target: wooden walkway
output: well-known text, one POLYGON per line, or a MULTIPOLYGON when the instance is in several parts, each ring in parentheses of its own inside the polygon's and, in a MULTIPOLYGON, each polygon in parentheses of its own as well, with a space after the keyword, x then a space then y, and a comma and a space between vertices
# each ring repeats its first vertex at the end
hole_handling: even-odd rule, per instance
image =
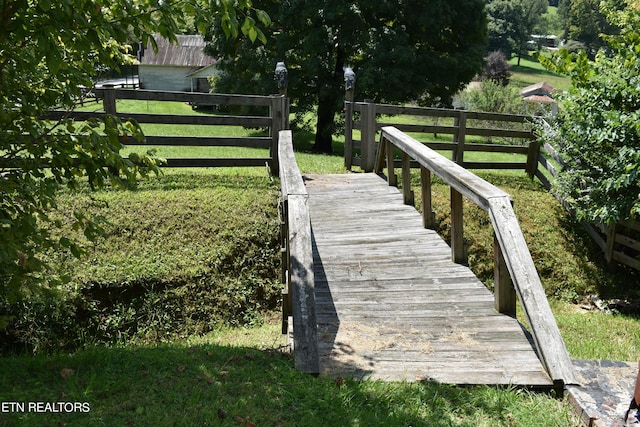
POLYGON ((308 193, 313 241, 317 330, 321 374, 410 381, 423 380, 462 385, 482 384, 513 385, 545 389, 553 386, 536 353, 526 332, 516 320, 495 311, 493 296, 468 268, 451 262, 451 249, 434 231, 423 228, 421 216, 415 208, 405 205, 399 191, 374 174, 304 175, 308 193))

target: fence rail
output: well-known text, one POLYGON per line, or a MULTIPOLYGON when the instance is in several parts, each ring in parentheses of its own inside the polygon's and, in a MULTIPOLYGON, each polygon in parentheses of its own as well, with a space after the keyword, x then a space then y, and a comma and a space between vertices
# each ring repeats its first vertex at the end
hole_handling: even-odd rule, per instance
POLYGON ((125 89, 105 88, 95 90, 96 99, 102 99, 103 112, 53 111, 46 117, 52 120, 67 118, 78 120, 100 119, 106 114, 115 115, 125 120, 132 119, 143 124, 169 124, 191 126, 195 125, 214 126, 234 126, 250 128, 269 128, 268 136, 244 137, 220 136, 183 136, 171 135, 145 136, 144 141, 133 138, 127 138, 125 145, 175 146, 226 147, 260 148, 269 149, 269 155, 264 157, 226 158, 203 157, 199 158, 168 158, 165 167, 215 167, 268 166, 273 174, 278 174, 278 139, 279 131, 288 128, 288 97, 279 95, 268 96, 223 94, 212 94, 185 92, 171 92, 125 89), (130 113, 117 111, 117 103, 118 99, 154 101, 184 102, 193 105, 212 105, 252 107, 263 107, 266 115, 183 115, 130 113))
POLYGON ((512 200, 510 195, 468 171, 461 166, 445 158, 420 142, 393 127, 382 127, 381 132, 381 143, 375 166, 375 172, 381 172, 386 161, 389 185, 397 184, 393 154, 394 149, 402 151, 402 189, 405 203, 413 204, 410 174, 410 159, 416 160, 420 166, 422 183, 423 222, 426 227, 433 228, 433 217, 431 205, 431 173, 436 175, 451 187, 451 243, 452 259, 456 262, 465 262, 463 230, 463 209, 462 196, 466 197, 489 214, 495 234, 494 244, 495 304, 497 311, 515 316, 517 294, 522 305, 541 359, 553 381, 568 384, 577 384, 572 363, 560 334, 532 259, 512 207, 512 200))
POLYGON ((369 102, 356 102, 346 101, 345 106, 346 119, 345 134, 345 165, 349 170, 353 166, 358 166, 365 171, 371 171, 374 167, 376 147, 376 135, 384 126, 392 126, 406 133, 426 133, 451 135, 451 142, 431 141, 422 141, 427 147, 440 151, 451 151, 453 161, 468 169, 522 169, 531 175, 533 162, 537 155, 537 147, 532 147, 530 143, 535 137, 530 116, 437 108, 392 105, 369 102), (463 160, 465 152, 485 152, 519 154, 527 156, 527 160, 520 162, 471 162, 463 160), (382 121, 382 116, 399 116, 407 115, 433 119, 447 119, 447 124, 410 124, 382 121), (480 137, 490 140, 494 138, 503 138, 516 139, 519 144, 509 145, 503 144, 470 142, 467 137, 480 137), (353 136, 353 130, 360 130, 361 140, 355 140, 353 136), (354 157, 354 150, 360 150, 360 157, 354 157), (354 120, 358 112, 361 120, 354 120), (514 125, 522 128, 514 130, 514 125))

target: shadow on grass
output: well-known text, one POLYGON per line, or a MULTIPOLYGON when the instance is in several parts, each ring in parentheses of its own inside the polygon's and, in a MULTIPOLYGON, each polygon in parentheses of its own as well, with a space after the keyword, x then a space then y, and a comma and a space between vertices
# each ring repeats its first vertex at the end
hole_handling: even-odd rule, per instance
POLYGON ((438 426, 461 425, 477 425, 474 420, 499 425, 511 417, 519 417, 514 410, 525 405, 518 401, 518 392, 484 387, 466 389, 431 383, 388 383, 369 381, 338 381, 323 377, 316 378, 294 370, 291 356, 276 349, 261 349, 208 344, 193 346, 174 344, 154 347, 92 348, 73 355, 7 357, 3 359, 0 375, 0 402, 16 403, 9 411, 0 412, 0 426, 59 425, 181 425, 185 426, 218 425, 283 425, 311 426, 344 425, 392 426, 421 425, 438 426), (81 410, 40 412, 29 411, 29 404, 63 402, 62 408, 73 409, 68 402, 84 404, 81 410))

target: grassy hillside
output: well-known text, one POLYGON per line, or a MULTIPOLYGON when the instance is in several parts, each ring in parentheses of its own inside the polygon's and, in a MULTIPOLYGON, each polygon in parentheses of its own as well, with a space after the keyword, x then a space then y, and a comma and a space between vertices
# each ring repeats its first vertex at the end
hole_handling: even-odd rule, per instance
POLYGON ((524 87, 544 81, 552 85, 559 90, 569 90, 571 83, 568 77, 555 74, 548 71, 536 60, 532 58, 523 58, 517 66, 517 58, 513 58, 509 62, 511 66, 512 75, 510 81, 511 84, 519 89, 524 87))

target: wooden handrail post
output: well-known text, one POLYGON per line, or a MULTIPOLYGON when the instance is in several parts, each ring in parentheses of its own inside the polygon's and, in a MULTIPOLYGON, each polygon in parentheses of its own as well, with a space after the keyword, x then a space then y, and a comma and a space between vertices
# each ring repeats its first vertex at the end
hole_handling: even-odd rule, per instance
POLYGON ((494 233, 494 287, 495 309, 499 312, 515 318, 516 314, 516 293, 511 280, 508 269, 497 238, 494 233))
POLYGON ((393 186, 397 187, 397 177, 395 173, 394 152, 394 147, 392 143, 384 139, 382 143, 386 144, 386 158, 388 173, 388 182, 389 186, 393 186))
POLYGON ((431 183, 431 173, 429 169, 422 165, 420 166, 421 178, 421 201, 423 216, 423 228, 434 229, 435 227, 435 220, 432 208, 431 183))
POLYGON ((116 90, 114 85, 104 85, 103 108, 105 113, 113 115, 117 114, 116 101, 116 90))
POLYGON ((363 104, 361 121, 361 167, 363 171, 370 172, 373 170, 375 161, 375 154, 376 116, 376 104, 371 100, 365 100, 365 103, 363 104))
POLYGON ((352 167, 353 155, 353 109, 355 80, 355 74, 349 66, 344 69, 345 91, 345 139, 344 154, 345 168, 350 171, 352 167))
POLYGON ((405 204, 410 205, 414 205, 414 194, 411 188, 411 177, 410 158, 408 154, 403 151, 402 156, 402 185, 403 199, 405 204))
POLYGON ((279 164, 278 153, 279 135, 280 131, 285 129, 284 123, 284 114, 286 110, 286 106, 287 100, 286 96, 274 95, 271 99, 271 116, 272 122, 271 131, 270 164, 271 173, 274 177, 279 175, 279 164))
POLYGON ((458 263, 465 264, 467 260, 464 244, 463 219, 463 195, 452 187, 450 188, 451 200, 451 242, 452 258, 453 262, 458 263))

